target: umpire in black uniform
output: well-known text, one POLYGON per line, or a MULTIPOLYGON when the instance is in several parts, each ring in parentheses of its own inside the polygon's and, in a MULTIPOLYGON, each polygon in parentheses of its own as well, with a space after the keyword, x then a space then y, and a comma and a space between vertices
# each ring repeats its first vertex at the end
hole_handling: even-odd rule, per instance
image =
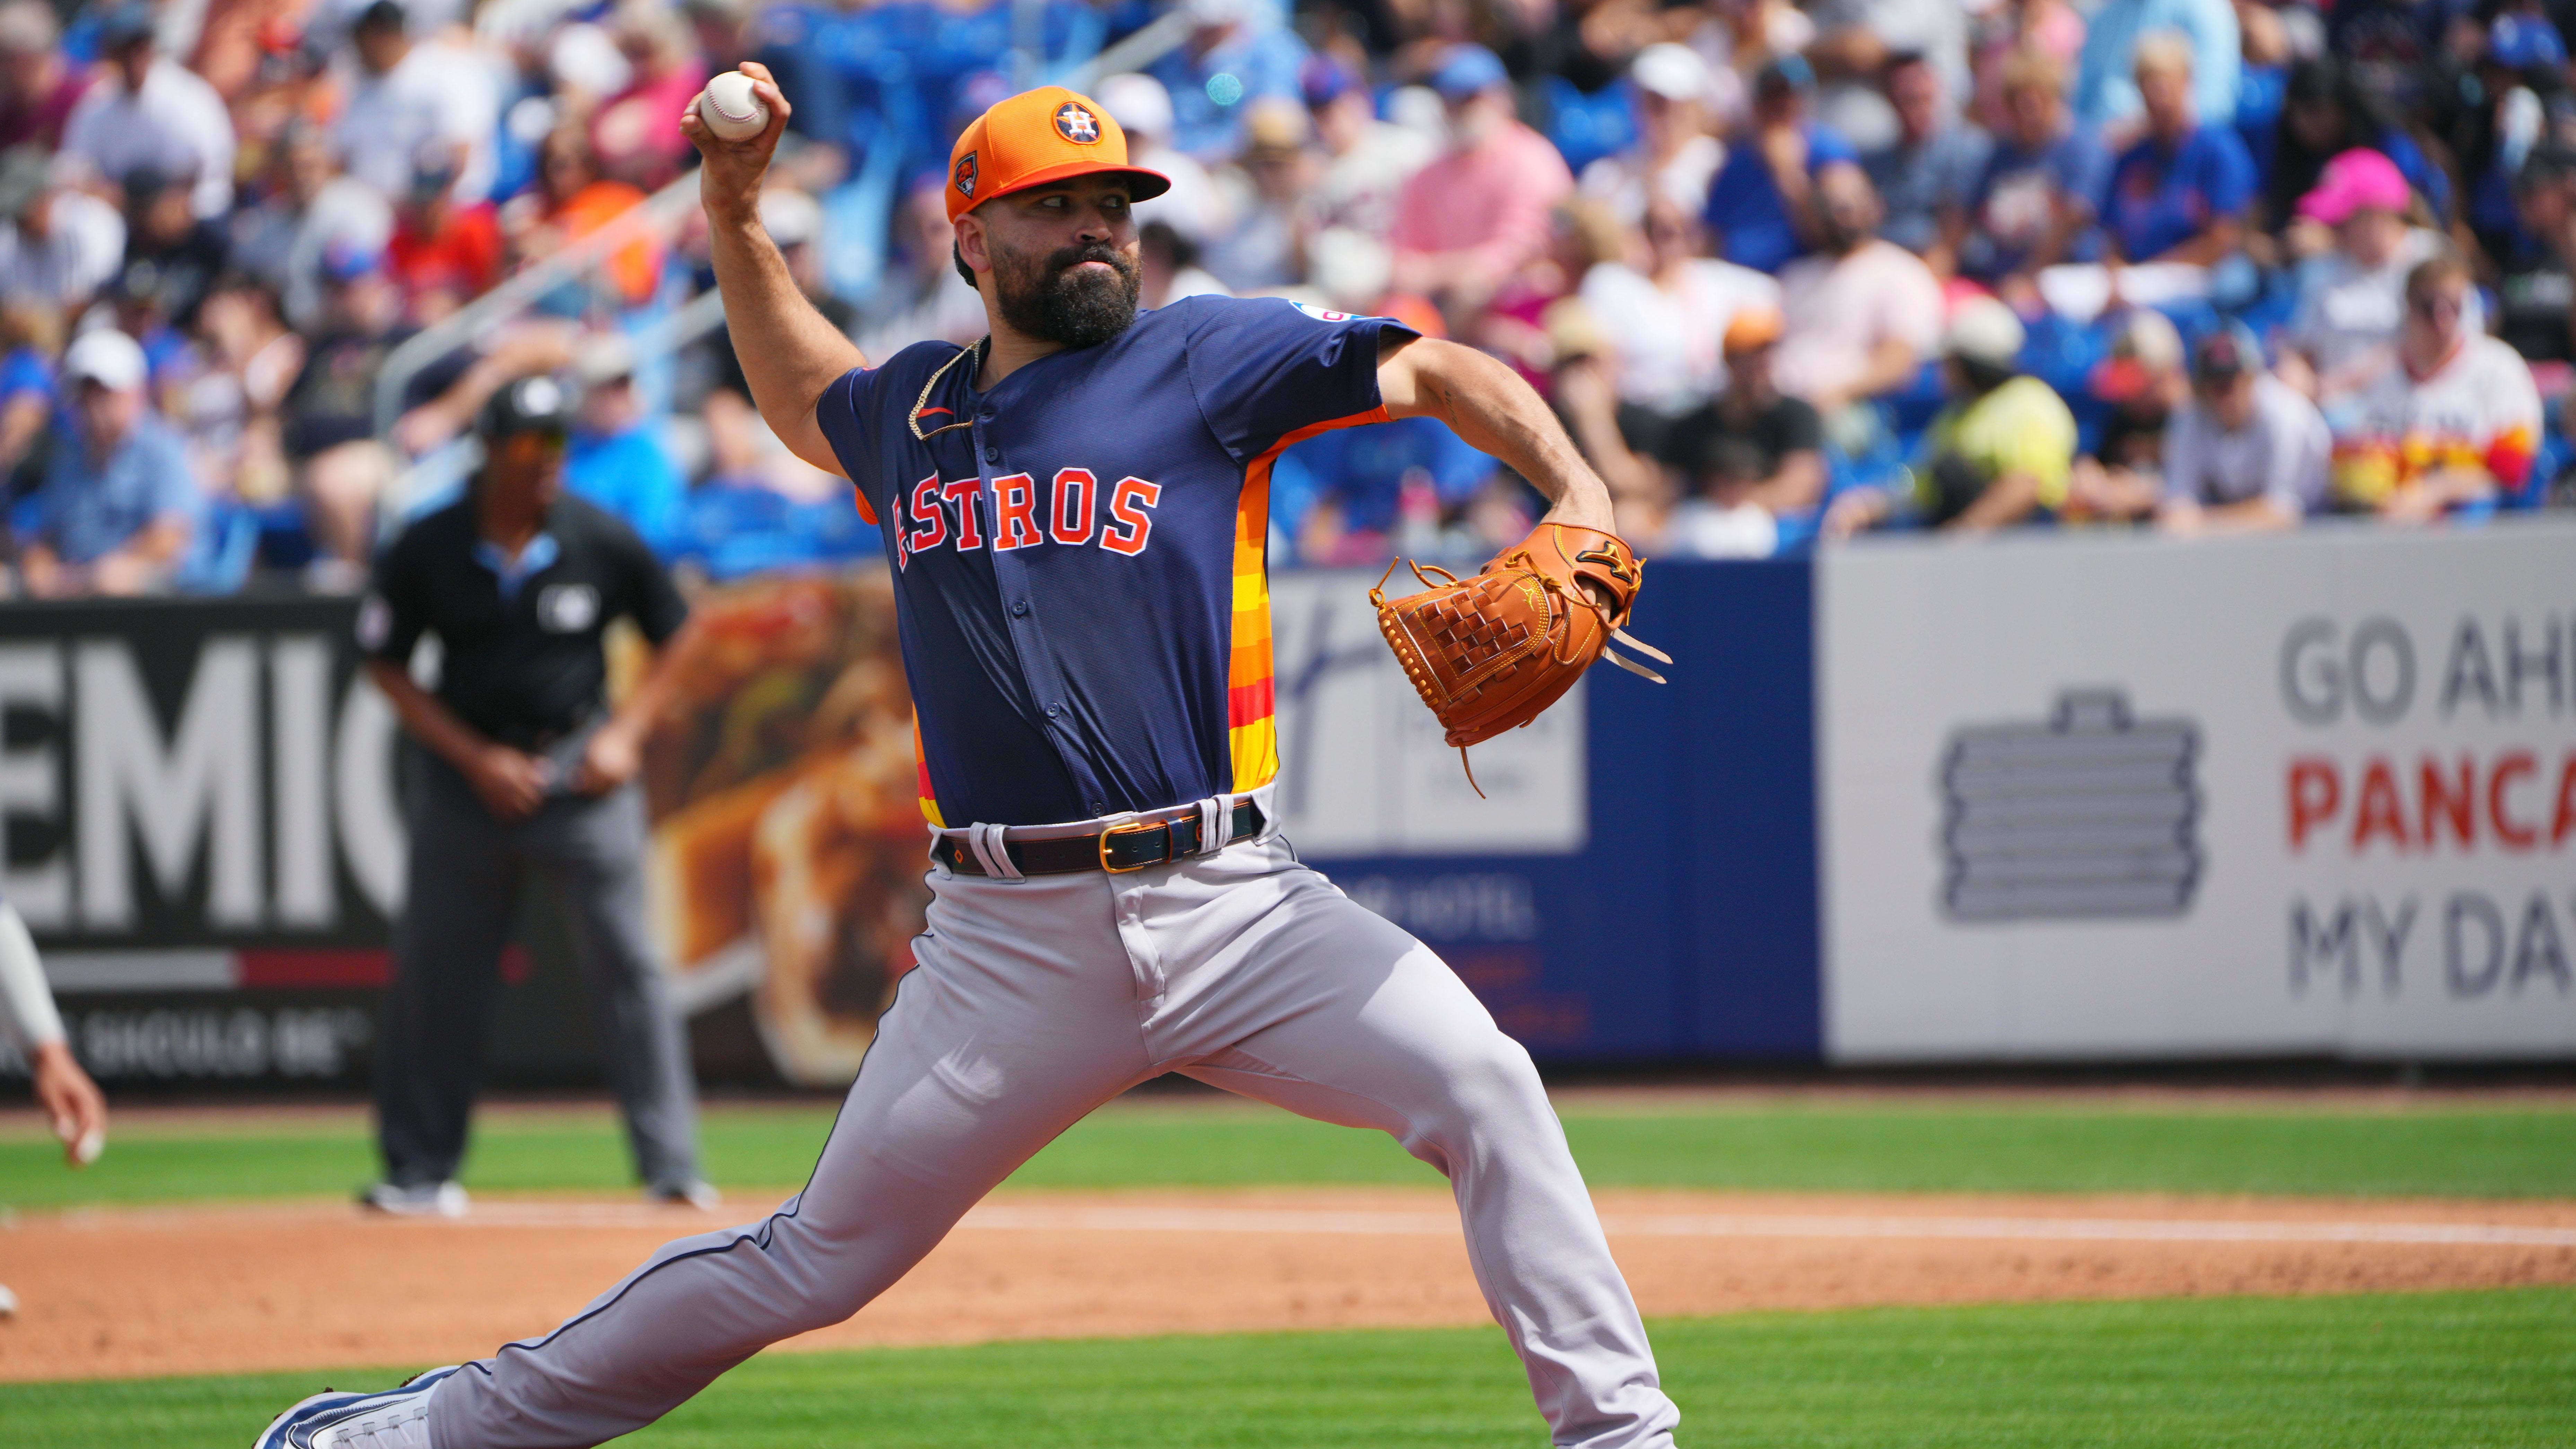
POLYGON ((647 829, 636 773, 644 734, 668 700, 686 607, 658 562, 628 525, 561 488, 572 400, 552 377, 515 380, 494 394, 477 421, 487 460, 459 502, 418 519, 381 553, 357 626, 369 670, 417 747, 406 751, 409 872, 378 1056, 377 1109, 385 1176, 360 1199, 387 1212, 456 1215, 467 1205, 454 1176, 463 1154, 504 947, 514 925, 522 882, 532 873, 552 881, 563 898, 640 1178, 653 1199, 712 1207, 716 1195, 697 1175, 694 1090, 683 1031, 646 934, 643 885, 647 829), (653 668, 617 713, 606 714, 603 630, 617 616, 631 617, 659 651, 653 668), (410 657, 425 631, 441 637, 443 658, 434 695, 411 680, 410 657))

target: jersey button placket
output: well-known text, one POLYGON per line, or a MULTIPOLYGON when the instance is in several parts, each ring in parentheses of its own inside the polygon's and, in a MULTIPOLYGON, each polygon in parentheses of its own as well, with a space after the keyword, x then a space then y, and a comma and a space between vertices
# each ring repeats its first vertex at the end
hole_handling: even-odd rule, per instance
MULTIPOLYGON (((1079 750, 1071 747, 1072 724, 1062 696, 1063 682, 1056 663, 1035 620, 1028 596, 1028 569, 1017 551, 997 549, 990 555, 997 589, 1009 603, 1010 630, 1024 680, 1034 698, 1043 701, 1046 732, 1060 759, 1087 799, 1097 799, 1097 785, 1079 750)), ((978 411, 970 433, 986 466, 981 474, 988 507, 999 509, 993 480, 1001 471, 1002 449, 987 430, 995 410, 987 408, 978 411)), ((1098 805, 1092 806, 1092 814, 1103 813, 1098 805)))

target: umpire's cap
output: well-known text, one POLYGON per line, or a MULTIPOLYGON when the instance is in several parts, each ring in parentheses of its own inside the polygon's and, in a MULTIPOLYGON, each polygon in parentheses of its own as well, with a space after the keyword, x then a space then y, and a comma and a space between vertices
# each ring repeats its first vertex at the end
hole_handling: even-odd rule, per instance
POLYGON ((523 433, 567 434, 571 428, 573 403, 566 387, 551 376, 539 375, 512 380, 493 393, 485 402, 476 421, 476 434, 486 445, 523 433))

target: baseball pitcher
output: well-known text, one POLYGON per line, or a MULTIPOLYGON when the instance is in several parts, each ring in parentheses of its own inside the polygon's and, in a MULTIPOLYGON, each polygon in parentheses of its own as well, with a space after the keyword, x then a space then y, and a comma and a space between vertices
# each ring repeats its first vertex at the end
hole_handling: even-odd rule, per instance
POLYGON ((745 65, 774 119, 757 137, 724 142, 687 112, 728 320, 760 413, 794 453, 853 481, 859 509, 882 529, 919 731, 919 798, 932 833, 928 927, 806 1188, 760 1222, 673 1242, 553 1332, 383 1394, 321 1394, 286 1411, 256 1449, 564 1449, 607 1441, 652 1422, 770 1343, 853 1316, 922 1258, 968 1209, 1053 1138, 1123 1090, 1172 1071, 1327 1122, 1384 1130, 1451 1179, 1478 1281, 1562 1447, 1664 1449, 1679 1418, 1532 1062, 1433 952, 1302 866, 1276 831, 1271 629, 1264 560, 1271 467, 1283 448, 1323 430, 1427 413, 1516 469, 1554 502, 1539 530, 1484 574, 1388 609, 1388 638, 1462 746, 1535 715, 1626 620, 1639 566, 1607 527, 1611 501, 1543 404, 1505 365, 1390 322, 1267 300, 1197 298, 1139 314, 1136 203, 1166 190, 1166 178, 1130 165, 1123 132, 1093 100, 1053 86, 998 102, 955 142, 946 197, 958 264, 983 294, 991 333, 972 348, 926 342, 872 363, 810 306, 756 218, 757 193, 789 108, 764 68, 745 65))

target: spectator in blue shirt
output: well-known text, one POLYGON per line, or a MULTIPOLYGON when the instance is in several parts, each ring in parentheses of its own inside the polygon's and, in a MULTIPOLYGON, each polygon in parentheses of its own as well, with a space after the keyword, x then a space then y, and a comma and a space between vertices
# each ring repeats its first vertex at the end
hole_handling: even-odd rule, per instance
POLYGON ((2545 16, 2510 6, 2488 25, 2483 52, 2461 91, 2467 102, 2452 126, 2451 139, 2462 188, 2460 218, 2477 247, 2498 268, 2524 258, 2542 241, 2521 230, 2514 198, 2514 181, 2534 148, 2559 122, 2550 118, 2567 110, 2568 53, 2561 35, 2545 16))
POLYGON ((1956 272, 1956 257, 1951 241, 1988 159, 1992 143, 1985 134, 1961 121, 1940 73, 1925 55, 1905 52, 1889 59, 1881 84, 1898 123, 1895 143, 1864 158, 1863 168, 1878 189, 1886 212, 1881 237, 1923 257, 1938 276, 1956 272))
POLYGON ((2075 95, 2076 115, 2081 123, 2123 138, 2135 135, 2143 106, 2140 89, 2134 82, 2137 53, 2144 38, 2168 31, 2180 34, 2191 57, 2192 103, 2196 114, 2220 127, 2233 122, 2242 72, 2241 32, 2230 0, 2108 0, 2088 18, 2075 95))
POLYGON ((1241 120, 1249 101, 1269 96, 1301 98, 1300 73, 1308 54, 1305 44, 1279 20, 1269 0, 1185 0, 1195 27, 1190 38, 1148 69, 1170 91, 1174 117, 1173 145, 1209 166, 1232 158, 1240 148, 1241 120))
POLYGON ((2201 125, 2192 108, 2192 50, 2180 35, 2159 35, 2143 38, 2136 47, 2136 82, 2145 107, 2146 135, 2118 158, 2101 211, 2110 244, 2120 260, 2132 263, 2169 262, 2212 265, 2237 252, 2243 231, 2243 215, 2254 194, 2252 161, 2231 126, 2201 125))
POLYGON ((146 396, 147 366, 141 346, 122 333, 103 329, 80 337, 65 354, 62 377, 73 394, 71 434, 56 440, 41 487, 14 510, 11 521, 26 592, 39 597, 140 594, 164 588, 190 542, 203 504, 181 440, 150 412, 146 396))
POLYGON ((1954 239, 1961 274, 2010 292, 2009 279, 2026 283, 2040 268, 2063 262, 2091 262, 2100 256, 2097 202, 2107 186, 2113 160, 2096 135, 2070 117, 2063 100, 2063 72, 2056 60, 2032 49, 2012 56, 2002 65, 1999 76, 2004 118, 1954 239))
POLYGON ((1375 562, 1386 557, 1400 527, 1410 525, 1436 532, 1442 513, 1455 512, 1477 496, 1497 470, 1495 460, 1464 443, 1437 419, 1409 418, 1393 422, 1325 432, 1287 449, 1275 465, 1272 480, 1274 514, 1294 528, 1299 561, 1325 565, 1375 562))
POLYGON ((1723 259, 1772 273, 1807 251, 1812 176, 1827 163, 1858 160, 1853 148, 1836 133, 1809 118, 1815 77, 1802 58, 1792 55, 1773 62, 1757 78, 1749 125, 1730 142, 1726 159, 1710 185, 1705 217, 1723 259))
POLYGON ((59 349, 60 321, 52 308, 28 301, 0 301, 0 488, 28 458, 50 422, 56 406, 52 354, 59 349))
POLYGON ((687 492, 684 478, 660 439, 635 386, 633 349, 613 333, 592 342, 577 363, 585 391, 566 454, 563 481, 570 490, 625 521, 658 554, 669 558, 677 544, 687 492))
POLYGON ((763 571, 811 567, 881 556, 880 532, 850 507, 847 480, 825 473, 787 453, 741 392, 723 387, 708 393, 700 411, 707 430, 708 474, 685 498, 670 558, 719 582, 763 571))

